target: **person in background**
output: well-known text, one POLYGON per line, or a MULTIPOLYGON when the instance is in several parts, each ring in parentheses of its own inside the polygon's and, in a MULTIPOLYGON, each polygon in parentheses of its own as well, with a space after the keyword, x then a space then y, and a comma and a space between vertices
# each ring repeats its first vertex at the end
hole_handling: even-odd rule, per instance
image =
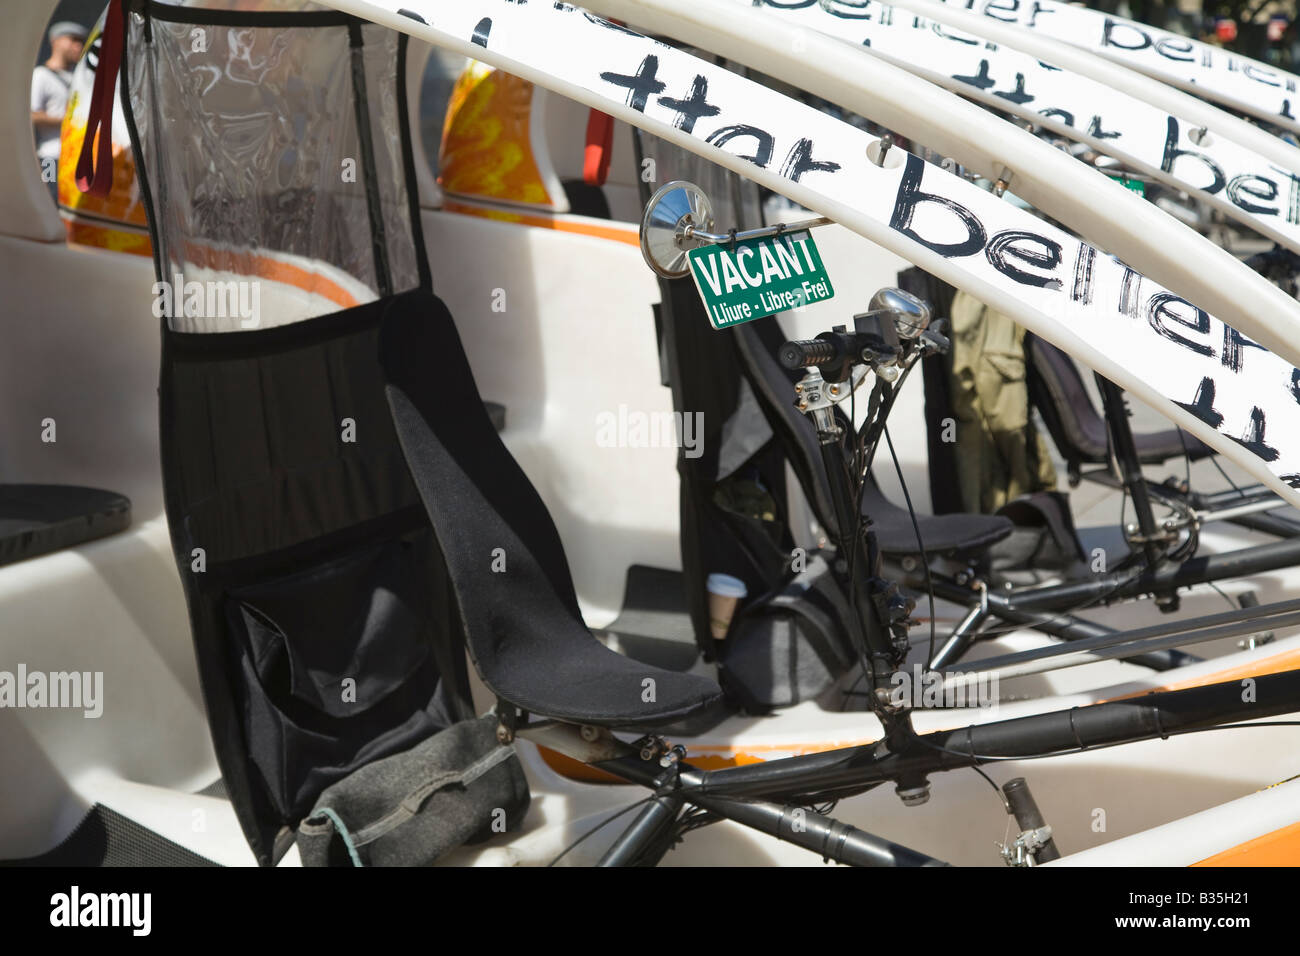
POLYGON ((1024 341, 1025 330, 1008 317, 988 307, 960 290, 950 306, 951 346, 948 361, 960 467, 959 478, 963 510, 991 515, 1018 496, 1056 489, 1056 476, 1049 449, 1031 420, 1024 341))
MULTIPOLYGON (((75 22, 64 21, 53 24, 48 31, 51 53, 46 61, 36 67, 33 73, 31 91, 31 110, 36 139, 37 152, 43 171, 58 161, 60 153, 60 134, 72 79, 72 71, 80 58, 88 30, 75 22)), ((57 182, 48 182, 52 193, 57 198, 57 182)))

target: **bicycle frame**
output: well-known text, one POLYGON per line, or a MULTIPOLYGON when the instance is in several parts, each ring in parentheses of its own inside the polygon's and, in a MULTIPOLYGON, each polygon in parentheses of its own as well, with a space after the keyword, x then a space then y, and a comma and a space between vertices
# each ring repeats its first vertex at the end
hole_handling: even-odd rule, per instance
MULTIPOLYGON (((1111 441, 1115 475, 1111 483, 1129 495, 1137 515, 1135 540, 1146 568, 1139 573, 1110 572, 1048 585, 1030 585, 999 592, 986 588, 972 604, 972 587, 979 587, 979 578, 973 575, 961 580, 932 570, 930 576, 936 596, 968 606, 968 611, 931 663, 937 667, 957 662, 978 638, 979 628, 991 617, 1036 629, 1068 641, 1116 633, 1114 629, 1076 618, 1072 612, 1088 607, 1152 595, 1161 609, 1170 613, 1179 607, 1177 590, 1291 567, 1300 562, 1300 536, 1293 535, 1268 543, 1205 556, 1194 554, 1175 564, 1155 545, 1164 534, 1154 519, 1152 499, 1165 497, 1144 478, 1125 409, 1123 393, 1111 383, 1098 377, 1111 441)), ((1175 650, 1133 657, 1130 662, 1165 671, 1192 660, 1175 650)), ((1237 519, 1247 526, 1275 534, 1285 528, 1284 519, 1250 513, 1237 519)), ((1206 519, 1215 520, 1215 510, 1226 511, 1233 501, 1221 495, 1202 497, 1211 510, 1206 519)), ((927 585, 923 574, 912 573, 903 580, 908 587, 920 590, 927 585)), ((1263 497, 1282 504, 1270 493, 1263 497)))
MULTIPOLYGON (((936 858, 843 823, 806 805, 858 794, 891 780, 904 803, 924 802, 929 792, 929 775, 999 760, 1059 756, 1216 727, 1244 717, 1267 718, 1300 710, 1300 670, 1256 677, 1256 694, 1242 695, 1240 682, 1232 681, 920 734, 913 727, 911 706, 897 704, 880 692, 901 663, 906 650, 888 636, 899 628, 873 599, 880 591, 872 586, 878 561, 871 534, 855 519, 858 509, 840 442, 844 432, 833 407, 860 383, 849 366, 877 363, 861 329, 856 335, 839 329, 811 342, 787 343, 792 361, 826 374, 810 372, 797 388, 800 406, 815 423, 835 506, 841 549, 853 555, 853 586, 866 603, 859 607, 864 668, 871 679, 870 701, 884 733, 869 744, 711 771, 691 766, 684 750, 653 734, 629 745, 605 729, 547 721, 518 728, 518 735, 654 792, 605 853, 601 866, 633 865, 663 856, 677 821, 689 805, 848 864, 867 866, 946 866, 936 858)), ((1244 633, 1265 617, 1289 623, 1300 617, 1295 601, 1119 634, 1103 627, 1084 634, 1078 621, 1069 637, 1088 637, 1104 656, 1115 656, 1126 643, 1152 649, 1142 660, 1169 653, 1170 645, 1244 633)), ((984 605, 985 613, 1031 617, 1061 601, 1104 591, 1106 584, 1076 583, 1021 591, 1016 599, 1000 596, 984 605)), ((1168 595, 1189 576, 1208 573, 1185 567, 1161 568, 1163 555, 1153 548, 1146 555, 1148 568, 1122 589, 1126 594, 1143 587, 1168 595)), ((1069 656, 1070 649, 1008 655, 964 671, 972 672, 1016 665, 1042 671, 1053 665, 1037 658, 1069 656)), ((1019 809, 1011 812, 1039 822, 1025 830, 1049 834, 1022 780, 1019 809)), ((1110 420, 1116 445, 1132 450, 1132 437, 1119 405, 1110 420)), ((904 371, 920 357, 906 347, 890 356, 904 371)), ((1266 561, 1287 547, 1264 546, 1252 560, 1266 561)), ((1141 472, 1120 470, 1127 482, 1140 481, 1141 472)), ((1147 517, 1139 522, 1144 531, 1154 529, 1147 500, 1147 517)), ((1242 566, 1241 559, 1217 564, 1216 569, 1242 566)), ((869 419, 864 434, 878 433, 869 419)), ((888 400, 877 410, 887 415, 888 400)))
POLYGON ((911 728, 910 713, 904 710, 893 731, 871 744, 705 772, 671 756, 671 752, 627 744, 606 731, 549 721, 520 728, 518 735, 656 793, 654 798, 612 845, 601 865, 623 865, 637 858, 688 803, 842 863, 866 866, 943 866, 942 861, 805 808, 803 802, 853 795, 892 780, 900 791, 927 784, 928 775, 1008 759, 1060 756, 1216 727, 1244 717, 1259 719, 1300 711, 1300 672, 1290 671, 1256 678, 1257 699, 1243 702, 1240 681, 1231 681, 917 735, 911 728))

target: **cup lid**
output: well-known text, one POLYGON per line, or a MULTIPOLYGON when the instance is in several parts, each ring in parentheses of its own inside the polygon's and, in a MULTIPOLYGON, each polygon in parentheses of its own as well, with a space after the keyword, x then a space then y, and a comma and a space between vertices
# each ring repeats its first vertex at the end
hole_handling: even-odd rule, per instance
POLYGON ((709 592, 723 597, 744 598, 747 594, 747 587, 742 580, 731 575, 720 573, 711 573, 707 579, 706 586, 709 592))

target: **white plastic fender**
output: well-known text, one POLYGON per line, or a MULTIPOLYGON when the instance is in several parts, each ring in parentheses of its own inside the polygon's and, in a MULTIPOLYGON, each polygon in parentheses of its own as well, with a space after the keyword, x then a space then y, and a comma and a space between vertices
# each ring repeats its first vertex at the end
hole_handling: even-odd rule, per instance
POLYGON ((1006 178, 1016 194, 1138 270, 1219 317, 1245 335, 1285 355, 1293 354, 1300 325, 1300 304, 1218 246, 1112 180, 1011 123, 1000 120, 964 100, 854 47, 807 29, 793 35, 788 23, 766 10, 737 8, 732 0, 590 0, 593 9, 755 67, 768 75, 855 111, 953 158, 990 178, 1006 178))
POLYGON ((1275 167, 1269 160, 1231 141, 1225 134, 1203 132, 1199 122, 1165 112, 1115 88, 1001 44, 957 31, 947 24, 870 0, 824 6, 812 0, 794 6, 784 0, 733 0, 748 7, 756 6, 798 27, 815 30, 867 49, 870 53, 956 93, 1043 126, 1119 159, 1149 176, 1202 198, 1235 220, 1300 253, 1300 172, 1275 167))
POLYGON ((1300 131, 1297 109, 1297 77, 1267 64, 1185 37, 1107 13, 1052 0, 936 0, 944 6, 970 10, 985 17, 1042 34, 1092 52, 1291 131, 1300 131))
MULTIPOLYGON (((1240 333, 1107 255, 951 174, 895 148, 877 165, 879 138, 696 57, 565 4, 477 0, 452 4, 429 0, 328 0, 329 5, 487 62, 638 127, 760 183, 884 246, 1008 315, 1116 382, 1231 458, 1292 502, 1300 503, 1300 371, 1281 357, 1245 340, 1240 333)), ((844 44, 826 39, 828 46, 851 53, 844 44)))

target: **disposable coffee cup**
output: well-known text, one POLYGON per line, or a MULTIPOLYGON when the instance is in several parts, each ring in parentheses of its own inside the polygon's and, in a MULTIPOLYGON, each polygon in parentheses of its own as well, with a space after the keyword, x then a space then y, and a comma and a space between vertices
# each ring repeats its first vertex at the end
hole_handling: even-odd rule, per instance
POLYGON ((708 576, 706 585, 709 597, 708 601, 711 633, 715 640, 721 640, 726 637, 738 603, 747 595, 747 587, 743 581, 733 576, 720 573, 713 573, 708 576))

